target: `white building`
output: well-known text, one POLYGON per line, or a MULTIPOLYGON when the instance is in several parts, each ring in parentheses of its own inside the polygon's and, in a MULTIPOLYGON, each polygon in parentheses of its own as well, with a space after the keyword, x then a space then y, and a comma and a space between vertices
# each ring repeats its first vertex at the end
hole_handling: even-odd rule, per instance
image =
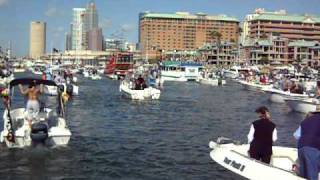
POLYGON ((84 8, 73 8, 73 18, 71 34, 72 34, 72 49, 75 50, 85 50, 87 49, 86 30, 85 17, 86 9, 84 8))

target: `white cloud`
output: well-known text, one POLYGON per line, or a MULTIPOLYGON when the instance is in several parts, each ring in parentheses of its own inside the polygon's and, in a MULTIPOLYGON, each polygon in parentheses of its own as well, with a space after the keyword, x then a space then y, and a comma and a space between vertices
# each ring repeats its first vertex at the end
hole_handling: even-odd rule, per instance
POLYGON ((56 8, 55 7, 51 7, 46 10, 45 15, 49 17, 53 17, 53 16, 57 15, 58 12, 56 8))
POLYGON ((112 20, 110 19, 105 18, 99 21, 101 22, 99 23, 102 28, 105 29, 112 27, 112 20))
POLYGON ((1 6, 5 5, 9 3, 9 0, 0 0, 0 6, 1 6))
POLYGON ((121 30, 124 32, 130 32, 134 30, 134 25, 130 24, 124 24, 121 26, 121 30))
POLYGON ((60 10, 53 6, 51 7, 50 7, 45 11, 45 15, 48 17, 50 17, 63 16, 64 14, 64 12, 60 10))

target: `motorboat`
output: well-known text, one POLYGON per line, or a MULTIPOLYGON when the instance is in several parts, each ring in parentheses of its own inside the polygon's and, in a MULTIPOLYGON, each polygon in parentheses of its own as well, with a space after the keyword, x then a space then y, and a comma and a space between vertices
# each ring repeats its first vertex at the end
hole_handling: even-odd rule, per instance
POLYGON ((0 77, 0 85, 5 85, 9 84, 13 79, 14 81, 14 76, 15 75, 11 74, 7 76, 0 77))
MULTIPOLYGON (((68 94, 73 95, 79 95, 79 86, 78 86, 74 84, 63 83, 59 83, 58 85, 62 85, 62 86, 66 87, 66 90, 68 94)), ((56 86, 45 86, 44 91, 45 94, 53 96, 57 96, 58 94, 58 87, 56 86)))
POLYGON ((202 64, 191 61, 164 61, 160 66, 161 72, 160 70, 161 78, 165 81, 178 81, 182 82, 191 81, 195 81, 198 79, 203 68, 202 64))
POLYGON ((202 76, 200 76, 197 80, 200 84, 204 84, 213 86, 224 85, 226 84, 226 81, 220 77, 219 77, 214 74, 211 73, 207 74, 207 73, 202 76))
POLYGON ((259 82, 251 81, 239 80, 239 83, 243 85, 244 87, 245 88, 249 90, 258 90, 260 91, 272 88, 274 86, 271 84, 263 84, 259 82))
POLYGON ((223 75, 225 78, 229 78, 233 79, 238 78, 241 72, 249 72, 250 70, 250 68, 244 68, 240 66, 233 66, 229 69, 225 70, 223 70, 223 75))
POLYGON ((160 98, 161 91, 160 90, 150 86, 139 89, 135 88, 132 81, 130 81, 125 79, 121 81, 120 86, 120 92, 125 96, 133 100, 144 100, 149 99, 156 100, 160 98))
POLYGON ((301 98, 304 99, 309 97, 309 95, 305 93, 304 94, 292 93, 289 91, 284 91, 280 89, 274 88, 275 87, 271 88, 265 88, 261 89, 265 92, 271 93, 269 98, 271 102, 278 103, 285 103, 285 99, 297 99, 301 98))
MULTIPOLYGON (((18 85, 28 85, 34 82, 36 85, 49 86, 57 86, 54 81, 35 79, 24 78, 22 79, 16 79, 10 82, 8 88, 9 90, 8 101, 6 104, 6 108, 3 116, 4 128, 0 135, 0 142, 5 143, 7 147, 12 148, 22 148, 41 144, 47 146, 53 147, 58 146, 66 146, 69 141, 71 136, 71 132, 67 125, 65 114, 65 105, 62 94, 59 98, 47 99, 45 104, 40 102, 40 111, 38 112, 35 110, 27 110, 23 107, 13 108, 13 104, 11 101, 13 98, 14 87, 18 85), (53 103, 52 109, 49 105, 53 103)), ((66 91, 60 91, 61 94, 66 91)))
POLYGON ((98 74, 91 74, 89 77, 93 80, 99 80, 103 78, 98 74))
POLYGON ((273 146, 273 153, 270 164, 267 164, 259 161, 252 158, 248 155, 249 144, 242 144, 233 141, 229 139, 220 137, 216 142, 210 140, 209 147, 212 149, 210 153, 210 157, 217 163, 227 169, 235 173, 248 179, 257 180, 301 180, 305 179, 300 177, 292 170, 295 164, 298 157, 297 149, 295 148, 277 146, 273 146))
POLYGON ((302 113, 307 113, 316 111, 316 106, 320 104, 319 100, 316 98, 305 98, 303 99, 285 99, 286 104, 294 111, 302 113))

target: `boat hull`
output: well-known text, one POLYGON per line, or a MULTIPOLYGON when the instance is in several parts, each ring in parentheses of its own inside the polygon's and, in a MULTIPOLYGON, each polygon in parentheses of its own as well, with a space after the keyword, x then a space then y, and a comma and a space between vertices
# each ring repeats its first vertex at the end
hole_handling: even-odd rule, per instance
POLYGON ((307 113, 316 111, 316 109, 317 103, 312 101, 312 99, 287 99, 285 100, 287 104, 290 108, 291 110, 302 113, 307 113))
POLYGON ((278 180, 284 179, 289 180, 301 180, 304 178, 301 178, 291 171, 293 165, 294 165, 297 158, 297 150, 294 148, 277 147, 273 146, 273 154, 270 165, 253 159, 248 157, 247 150, 249 149, 249 145, 244 145, 224 144, 220 145, 214 142, 210 142, 209 146, 213 149, 210 153, 210 157, 216 162, 220 165, 233 172, 246 178, 255 180, 271 180, 269 179, 278 180), (237 149, 241 149, 240 151, 237 149))
POLYGON ((120 85, 120 91, 122 94, 130 99, 135 100, 144 100, 148 99, 157 100, 160 98, 161 91, 158 89, 150 87, 146 88, 142 90, 134 90, 130 89, 128 85, 127 84, 122 82, 120 85))

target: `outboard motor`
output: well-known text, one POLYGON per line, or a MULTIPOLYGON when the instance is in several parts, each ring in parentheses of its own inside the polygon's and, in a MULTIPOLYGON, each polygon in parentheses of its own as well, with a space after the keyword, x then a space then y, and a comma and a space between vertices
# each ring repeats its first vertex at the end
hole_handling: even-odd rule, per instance
POLYGON ((39 122, 40 123, 36 123, 32 124, 31 131, 31 136, 30 134, 33 143, 37 144, 41 143, 44 144, 46 139, 48 138, 48 128, 46 124, 39 122))
POLYGON ((67 88, 66 86, 67 90, 66 91, 68 95, 72 96, 73 92, 73 85, 71 84, 67 84, 67 88))

